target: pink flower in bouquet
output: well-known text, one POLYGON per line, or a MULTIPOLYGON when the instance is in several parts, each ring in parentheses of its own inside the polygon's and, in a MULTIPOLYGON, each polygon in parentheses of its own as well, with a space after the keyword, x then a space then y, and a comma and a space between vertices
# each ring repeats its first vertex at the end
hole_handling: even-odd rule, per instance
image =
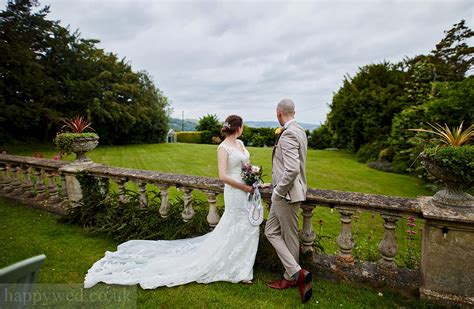
POLYGON ((242 164, 241 175, 244 182, 244 183, 250 186, 262 182, 262 178, 261 180, 263 170, 261 166, 256 166, 252 165, 249 163, 244 163, 242 164))

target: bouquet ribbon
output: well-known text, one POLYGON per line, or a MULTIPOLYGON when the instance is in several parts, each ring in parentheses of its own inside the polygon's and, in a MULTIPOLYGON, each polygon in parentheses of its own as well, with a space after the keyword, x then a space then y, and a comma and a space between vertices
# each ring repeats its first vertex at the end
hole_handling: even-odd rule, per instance
POLYGON ((252 225, 257 226, 261 224, 262 223, 264 214, 263 209, 260 191, 259 191, 257 182, 253 184, 254 189, 254 193, 247 193, 247 208, 249 221, 252 225))

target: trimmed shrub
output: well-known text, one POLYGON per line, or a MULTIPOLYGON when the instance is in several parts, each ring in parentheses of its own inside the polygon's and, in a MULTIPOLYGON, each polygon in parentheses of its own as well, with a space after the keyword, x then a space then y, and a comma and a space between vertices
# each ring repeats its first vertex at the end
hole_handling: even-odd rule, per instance
POLYGON ((198 144, 202 143, 202 132, 200 131, 194 131, 186 132, 188 131, 184 131, 180 132, 177 132, 176 134, 177 138, 177 142, 182 143, 191 143, 198 144))
POLYGON ((328 126, 324 125, 321 125, 320 127, 313 130, 310 134, 308 140, 308 145, 310 148, 317 149, 323 149, 330 148, 332 145, 332 135, 329 130, 328 126))
POLYGON ((241 139, 245 145, 249 146, 258 147, 266 147, 264 146, 270 147, 274 145, 276 138, 275 132, 275 128, 254 128, 248 127, 244 125, 244 130, 241 139))
POLYGON ((376 143, 368 143, 364 145, 359 149, 357 153, 358 161, 361 162, 365 163, 375 161, 378 159, 379 152, 381 149, 381 147, 379 143, 375 142, 376 143))
POLYGON ((221 138, 220 134, 216 135, 216 133, 212 131, 206 130, 202 131, 201 132, 201 143, 204 144, 218 144, 222 141, 221 138))
POLYGON ((213 135, 212 131, 206 130, 200 131, 201 133, 201 143, 204 144, 211 144, 212 142, 212 137, 213 135))
POLYGON ((252 136, 251 145, 251 146, 258 147, 264 147, 265 145, 265 137, 259 134, 255 134, 252 136))
POLYGON ((387 161, 391 162, 395 154, 393 148, 388 147, 383 149, 379 152, 378 159, 380 161, 387 161))

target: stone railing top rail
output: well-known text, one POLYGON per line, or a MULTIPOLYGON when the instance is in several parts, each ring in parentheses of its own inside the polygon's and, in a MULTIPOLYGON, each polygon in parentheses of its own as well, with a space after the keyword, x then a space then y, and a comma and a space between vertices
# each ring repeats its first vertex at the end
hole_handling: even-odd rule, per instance
POLYGON ((223 192, 224 184, 216 178, 202 176, 184 175, 185 174, 168 173, 152 171, 117 167, 112 167, 98 164, 94 164, 89 167, 86 170, 88 174, 98 177, 109 177, 113 179, 126 179, 135 181, 159 184, 171 186, 191 188, 194 189, 210 190, 219 192, 223 192))
MULTIPOLYGON (((316 205, 346 209, 374 210, 395 215, 400 214, 421 215, 421 210, 417 199, 355 192, 328 190, 309 188, 305 204, 309 206, 316 205)), ((103 178, 110 178, 115 180, 124 179, 139 182, 152 183, 157 184, 218 192, 223 192, 223 183, 216 178, 151 171, 117 167, 112 167, 94 163, 83 167, 84 171, 93 176, 103 178)), ((12 164, 20 164, 38 167, 59 169, 71 163, 70 162, 12 155, 0 155, 0 162, 12 164)), ((269 198, 271 193, 271 188, 261 189, 263 198, 269 198)))
POLYGON ((0 154, 0 162, 8 163, 14 165, 24 165, 36 167, 41 168, 54 169, 58 169, 67 165, 71 162, 57 160, 38 158, 26 156, 10 155, 0 154))
POLYGON ((363 210, 376 210, 390 214, 400 214, 421 215, 421 209, 417 199, 413 198, 405 198, 401 197, 376 194, 371 194, 356 192, 331 190, 327 190, 308 188, 307 199, 307 203, 315 202, 316 204, 326 206, 338 208, 357 208, 363 210))

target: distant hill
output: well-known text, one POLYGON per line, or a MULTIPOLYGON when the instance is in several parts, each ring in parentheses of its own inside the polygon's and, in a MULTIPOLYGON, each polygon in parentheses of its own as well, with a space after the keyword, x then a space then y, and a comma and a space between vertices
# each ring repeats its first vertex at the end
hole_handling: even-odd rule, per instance
MULTIPOLYGON (((280 126, 277 121, 245 121, 245 125, 250 127, 257 128, 266 127, 275 128, 280 126)), ((169 118, 169 127, 176 131, 182 131, 182 120, 178 118, 169 118)), ((184 119, 184 131, 195 131, 198 120, 194 119, 184 119)), ((300 123, 302 122, 298 123, 305 129, 310 130, 310 131, 320 126, 316 124, 300 123)))
MULTIPOLYGON (((280 126, 280 124, 276 121, 245 121, 245 125, 256 128, 265 127, 275 128, 280 126)), ((300 122, 298 123, 305 129, 312 130, 319 127, 319 125, 315 124, 302 123, 300 122)))
MULTIPOLYGON (((182 120, 177 118, 170 118, 169 121, 169 127, 176 131, 182 131, 182 120)), ((198 120, 190 119, 185 119, 184 122, 184 131, 195 131, 198 120)))

